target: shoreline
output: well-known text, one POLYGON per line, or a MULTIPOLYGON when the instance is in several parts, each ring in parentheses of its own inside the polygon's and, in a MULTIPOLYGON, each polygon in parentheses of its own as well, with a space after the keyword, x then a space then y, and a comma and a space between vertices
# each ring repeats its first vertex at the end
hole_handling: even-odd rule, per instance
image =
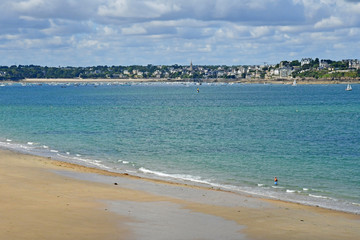
MULTIPOLYGON (((215 83, 231 83, 254 84, 280 84, 291 85, 295 79, 291 78, 287 79, 283 78, 273 79, 199 79, 172 79, 162 78, 158 79, 152 78, 120 79, 67 79, 61 78, 63 79, 26 79, 18 81, 24 83, 81 83, 97 83, 101 82, 112 83, 145 83, 154 82, 175 83, 188 82, 215 83)), ((298 85, 326 84, 360 84, 360 79, 303 79, 296 79, 298 85)))
POLYGON ((202 187, 132 176, 55 160, 6 150, 0 150, 0 184, 2 185, 1 198, 4 216, 1 220, 1 228, 0 237, 6 239, 16 239, 16 236, 29 236, 21 239, 92 239, 145 239, 140 236, 151 236, 146 239, 165 239, 170 236, 174 239, 183 239, 182 234, 189 234, 186 239, 204 238, 215 239, 217 233, 208 229, 209 235, 205 231, 214 224, 214 228, 222 234, 228 234, 226 239, 353 239, 360 237, 359 215, 275 200, 269 200, 202 187), (172 235, 163 231, 169 227, 175 231, 172 235), (60 232, 62 228, 70 238, 64 237, 60 232), (34 213, 39 218, 33 223, 34 213), (223 230, 219 230, 215 226, 223 226, 223 230), (80 221, 88 218, 86 224, 80 221), (69 229, 69 223, 76 226, 69 229), (158 228, 153 225, 155 220, 158 228))
MULTIPOLYGON (((292 197, 288 194, 284 192, 288 196, 280 195, 282 196, 276 195, 260 193, 255 191, 251 191, 238 188, 234 185, 224 185, 214 182, 201 181, 172 177, 164 177, 164 175, 153 173, 149 175, 142 171, 134 172, 135 168, 130 170, 126 168, 122 169, 112 169, 112 165, 98 164, 89 159, 83 159, 81 163, 77 160, 59 155, 57 150, 46 152, 33 152, 32 150, 20 148, 12 146, 8 142, 4 145, 0 146, 0 150, 2 149, 11 151, 22 154, 41 157, 49 159, 50 161, 54 161, 54 164, 60 166, 66 166, 72 168, 76 168, 89 173, 93 173, 113 177, 125 177, 135 179, 140 179, 156 183, 178 186, 183 185, 202 189, 226 192, 236 194, 244 195, 265 200, 274 201, 278 201, 288 203, 297 204, 305 206, 315 207, 339 212, 360 215, 359 208, 353 208, 350 209, 344 205, 329 205, 325 202, 319 201, 312 201, 309 199, 292 197)), ((359 204, 351 202, 346 202, 350 205, 359 206, 359 204)), ((317 199, 328 198, 320 196, 317 199)))
MULTIPOLYGON (((9 144, 0 146, 0 150, 6 150, 27 155, 45 158, 52 162, 53 164, 61 167, 65 166, 69 168, 75 168, 88 173, 93 173, 111 177, 124 177, 139 180, 144 180, 155 183, 179 186, 187 186, 205 190, 212 190, 249 196, 265 200, 296 204, 330 210, 333 211, 358 215, 360 216, 360 212, 337 206, 328 206, 321 202, 312 202, 308 200, 290 199, 292 198, 283 198, 279 196, 274 196, 233 188, 235 186, 229 187, 215 183, 178 178, 171 178, 153 174, 150 176, 143 172, 134 172, 134 170, 128 171, 125 169, 120 170, 112 169, 111 166, 94 164, 91 160, 80 162, 70 158, 66 158, 52 154, 51 151, 47 153, 41 152, 32 152, 31 150, 12 147, 9 144)), ((350 204, 359 205, 351 202, 347 202, 350 204)), ((56 149, 54 153, 59 153, 56 149)))

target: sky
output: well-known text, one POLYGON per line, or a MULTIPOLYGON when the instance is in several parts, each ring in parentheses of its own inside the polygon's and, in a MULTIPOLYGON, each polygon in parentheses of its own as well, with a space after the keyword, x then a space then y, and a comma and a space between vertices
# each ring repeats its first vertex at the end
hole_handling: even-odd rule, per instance
POLYGON ((313 58, 338 60, 347 59, 359 59, 360 47, 360 0, 146 0, 0 0, 0 65, 7 65, 76 66, 117 65, 189 65, 191 61, 195 65, 249 65, 276 64, 283 60, 291 61, 306 58, 313 58))

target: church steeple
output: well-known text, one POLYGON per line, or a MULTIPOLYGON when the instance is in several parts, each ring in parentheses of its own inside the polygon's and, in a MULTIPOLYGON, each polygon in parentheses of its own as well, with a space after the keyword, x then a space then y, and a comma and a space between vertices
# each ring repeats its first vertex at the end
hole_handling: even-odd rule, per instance
POLYGON ((192 72, 193 70, 193 66, 192 61, 191 59, 190 68, 189 70, 192 72))

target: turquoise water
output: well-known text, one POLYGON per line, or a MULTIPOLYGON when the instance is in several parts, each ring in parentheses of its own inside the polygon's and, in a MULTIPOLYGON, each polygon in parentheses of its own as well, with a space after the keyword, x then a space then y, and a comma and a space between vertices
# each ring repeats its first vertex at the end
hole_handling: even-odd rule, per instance
POLYGON ((54 84, 34 85, 24 85, 16 84, 0 87, 0 146, 95 167, 150 177, 205 184, 226 189, 345 211, 360 213, 360 88, 354 84, 352 93, 345 91, 345 85, 300 85, 295 87, 287 85, 248 85, 204 84, 200 86, 189 84, 152 84, 107 85, 58 85, 54 84), (275 188, 272 181, 276 175, 280 184, 275 188), (200 87, 200 94, 195 90, 200 87))

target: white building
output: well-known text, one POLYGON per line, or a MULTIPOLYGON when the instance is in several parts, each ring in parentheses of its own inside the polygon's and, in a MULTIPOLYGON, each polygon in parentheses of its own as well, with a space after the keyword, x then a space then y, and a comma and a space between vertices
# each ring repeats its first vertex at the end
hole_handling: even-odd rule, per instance
POLYGON ((349 60, 349 68, 360 69, 360 61, 357 59, 353 59, 355 60, 349 60))
POLYGON ((304 58, 302 59, 301 60, 301 66, 308 64, 310 64, 312 60, 311 58, 304 58))
POLYGON ((288 67, 284 67, 279 69, 280 73, 280 77, 288 77, 290 76, 292 72, 292 68, 288 67))
POLYGON ((320 68, 329 68, 330 66, 330 65, 327 60, 320 60, 319 67, 320 68))

